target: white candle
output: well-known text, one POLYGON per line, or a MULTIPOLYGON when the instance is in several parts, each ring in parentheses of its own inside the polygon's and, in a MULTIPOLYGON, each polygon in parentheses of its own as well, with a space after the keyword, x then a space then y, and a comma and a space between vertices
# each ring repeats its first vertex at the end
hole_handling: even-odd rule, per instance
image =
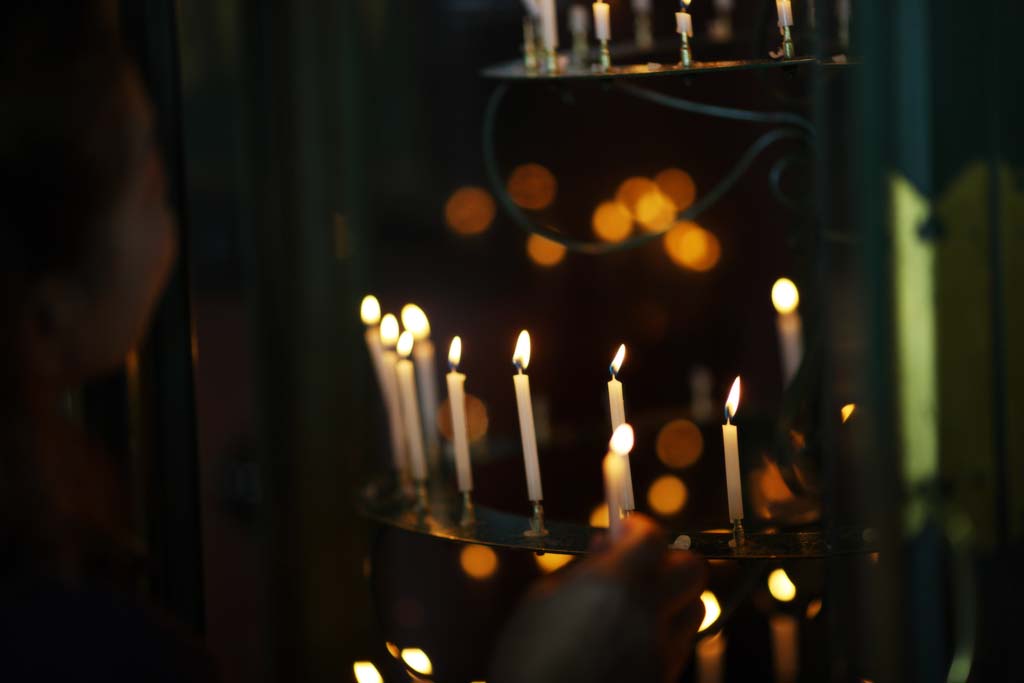
POLYGON ((633 430, 627 423, 618 427, 613 434, 609 444, 609 450, 604 459, 602 468, 605 487, 606 503, 608 507, 610 536, 613 541, 621 537, 623 530, 623 514, 626 509, 623 502, 623 495, 625 488, 625 468, 628 461, 628 455, 633 446, 633 430))
POLYGON ((452 428, 458 488, 460 492, 468 492, 472 490, 472 477, 467 425, 465 407, 465 387, 466 375, 457 371, 461 359, 462 345, 460 336, 455 336, 452 340, 448 356, 450 371, 446 376, 449 402, 452 418, 452 428))
POLYGON ((799 303, 799 293, 794 283, 786 278, 779 278, 772 287, 771 298, 777 312, 776 325, 780 352, 783 386, 788 386, 798 370, 803 357, 802 320, 797 310, 799 303))
POLYGON ((697 683, 722 683, 724 678, 723 673, 724 654, 726 647, 725 637, 720 632, 712 636, 701 639, 696 645, 696 677, 697 683))
POLYGON ((427 472, 421 423, 416 391, 416 384, 414 364, 409 358, 413 350, 414 340, 411 331, 405 330, 400 337, 396 348, 401 359, 396 363, 396 373, 401 404, 401 408, 407 442, 409 447, 409 457, 413 480, 424 481, 427 477, 427 472))
POLYGON ((400 399, 398 393, 396 367, 398 356, 394 349, 399 337, 399 325, 396 317, 390 313, 382 317, 379 332, 379 337, 382 348, 381 360, 382 368, 381 379, 388 417, 394 467, 399 473, 404 474, 407 468, 407 447, 401 415, 400 399))
POLYGON ((610 6, 607 2, 599 1, 592 4, 596 39, 600 41, 606 41, 610 40, 610 6))
POLYGON ((539 17, 540 13, 540 8, 538 4, 538 0, 523 0, 523 4, 529 16, 534 18, 539 17))
POLYGON ((731 420, 735 415, 738 408, 740 389, 740 379, 738 376, 732 386, 726 404, 726 423, 722 428, 730 521, 743 520, 743 507, 739 459, 737 427, 731 424, 731 420))
MULTIPOLYGON (((623 343, 618 350, 609 367, 611 378, 608 384, 609 405, 612 430, 613 434, 625 421, 624 405, 622 384, 617 378, 617 374, 624 360, 626 350, 623 343)), ((623 510, 635 510, 634 493, 632 483, 629 459, 627 453, 624 464, 625 469, 623 484, 624 488, 623 501, 623 510)))
POLYGON ((792 26, 793 24, 791 0, 776 0, 778 19, 779 26, 792 26))
POLYGON ((533 502, 543 501, 543 496, 531 397, 529 379, 525 372, 529 364, 531 349, 530 338, 527 331, 523 329, 518 338, 513 357, 513 363, 517 369, 514 379, 523 453, 529 500, 533 502))
POLYGON ((675 12, 677 27, 677 33, 681 34, 685 33, 688 37, 693 37, 692 19, 690 13, 683 11, 675 12))
POLYGON ((380 305, 375 296, 368 295, 363 298, 360 308, 361 320, 366 327, 365 334, 365 340, 381 390, 385 392, 382 374, 382 362, 381 358, 383 350, 380 338, 379 324, 381 317, 380 305))
POLYGON ((558 46, 557 11, 555 0, 539 0, 541 25, 542 31, 542 39, 544 48, 549 51, 554 51, 558 46))
POLYGON ((415 343, 413 349, 413 360, 416 368, 417 382, 425 436, 427 441, 428 451, 435 458, 439 451, 439 443, 437 429, 437 414, 439 403, 437 381, 436 350, 430 339, 430 327, 428 319, 423 310, 414 304, 407 304, 401 311, 402 325, 413 334, 415 343))
POLYGON ((794 616, 786 614, 776 614, 770 618, 770 628, 772 636, 772 656, 775 675, 775 683, 796 683, 799 669, 799 650, 798 646, 799 626, 799 620, 794 616))
POLYGON ((574 4, 570 7, 569 14, 569 23, 570 31, 574 36, 581 35, 585 37, 588 32, 588 15, 583 5, 574 4))

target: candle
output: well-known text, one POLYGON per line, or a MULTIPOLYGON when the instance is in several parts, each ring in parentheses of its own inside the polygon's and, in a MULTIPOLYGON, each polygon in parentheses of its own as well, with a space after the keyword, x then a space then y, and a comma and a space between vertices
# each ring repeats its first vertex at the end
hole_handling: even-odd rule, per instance
POLYGON ((455 336, 452 340, 448 356, 450 372, 446 375, 449 403, 451 409, 453 437, 458 487, 459 491, 464 493, 472 490, 472 477, 465 407, 465 393, 464 386, 467 376, 457 371, 461 359, 462 345, 460 336, 455 336))
POLYGON ((724 678, 723 673, 724 656, 726 645, 724 635, 720 632, 714 635, 701 639, 696 645, 696 683, 722 683, 724 678))
POLYGON ((732 386, 726 402, 726 424, 722 427, 725 463, 727 481, 729 513, 734 525, 743 519, 743 507, 741 485, 741 477, 739 463, 738 438, 736 426, 731 424, 731 420, 735 415, 738 408, 740 389, 740 380, 738 376, 732 386))
POLYGON ((428 319, 423 310, 414 304, 407 304, 401 311, 403 327, 412 333, 415 343, 413 349, 413 359, 416 370, 418 391, 428 451, 432 458, 436 458, 439 451, 439 443, 437 429, 437 414, 439 402, 437 385, 436 350, 430 339, 430 327, 428 319))
POLYGON ((791 0, 776 0, 778 19, 778 23, 780 27, 793 26, 792 10, 791 5, 791 0))
POLYGON ((414 364, 409 358, 412 353, 414 345, 414 336, 407 330, 400 335, 397 345, 397 351, 400 357, 396 365, 396 373, 401 404, 401 409, 409 451, 412 476, 416 482, 426 481, 427 473, 422 430, 416 392, 416 382, 414 364))
POLYGON ((379 329, 379 339, 382 346, 381 362, 382 366, 381 378, 388 416, 393 458, 395 469, 404 477, 407 473, 407 463, 406 440, 404 435, 397 384, 397 377, 395 369, 398 359, 395 346, 399 338, 399 325, 396 317, 390 313, 382 317, 379 329))
POLYGON ((794 283, 786 278, 779 278, 772 287, 771 296, 773 304, 777 312, 776 324, 780 353, 780 360, 784 387, 789 385, 799 368, 803 356, 802 321, 797 309, 799 302, 799 292, 794 283))
POLYGON ((687 11, 689 3, 689 0, 684 0, 684 3, 682 11, 676 12, 677 33, 684 34, 689 37, 693 37, 692 17, 687 11))
POLYGON ((382 374, 382 354, 383 350, 380 339, 379 325, 381 317, 381 311, 379 301, 372 295, 368 295, 363 298, 360 308, 360 316, 363 323, 366 327, 365 334, 365 340, 382 393, 385 390, 382 374))
MULTIPOLYGON (((794 615, 780 613, 772 616, 770 620, 770 628, 772 636, 772 652, 776 683, 796 683, 799 667, 799 621, 794 615)), ((781 567, 770 572, 767 582, 770 594, 779 602, 790 602, 796 598, 796 587, 781 567)))
POLYGON ((540 8, 537 0, 523 0, 523 4, 529 16, 534 18, 539 17, 540 13, 540 8))
POLYGON ((555 0, 539 0, 541 26, 542 34, 542 43, 546 51, 552 53, 557 49, 558 45, 557 13, 555 0))
POLYGON ((610 5, 602 0, 598 0, 592 4, 595 30, 595 37, 600 41, 606 41, 610 40, 610 5))
POLYGON ((588 31, 588 18, 584 5, 574 4, 570 7, 569 16, 569 21, 570 33, 575 36, 583 35, 584 39, 588 31))
POLYGON ((603 468, 606 498, 609 514, 609 527, 612 540, 617 540, 621 535, 623 529, 622 520, 626 511, 634 508, 626 507, 625 495, 627 488, 632 495, 632 486, 627 481, 628 456, 634 445, 634 435, 632 427, 627 424, 622 424, 614 432, 609 443, 609 450, 604 459, 603 468))
MULTIPOLYGON (((625 421, 622 383, 617 378, 617 374, 624 360, 626 350, 623 343, 619 348, 609 367, 611 379, 608 383, 608 390, 611 425, 613 434, 625 421)), ((624 463, 623 499, 622 504, 624 510, 631 511, 635 509, 634 493, 632 484, 629 460, 627 453, 624 463)))
POLYGON ((525 371, 529 365, 531 350, 529 333, 523 329, 518 338, 513 357, 513 363, 517 370, 513 378, 516 396, 529 500, 536 503, 543 500, 543 496, 530 389, 529 378, 525 371))

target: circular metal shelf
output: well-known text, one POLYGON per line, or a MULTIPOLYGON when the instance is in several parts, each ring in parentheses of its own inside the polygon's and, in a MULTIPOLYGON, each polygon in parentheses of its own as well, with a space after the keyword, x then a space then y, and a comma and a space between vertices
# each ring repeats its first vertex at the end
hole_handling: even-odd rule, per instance
POLYGON ((694 76, 718 72, 775 69, 784 69, 815 64, 824 64, 829 66, 840 65, 834 62, 822 62, 812 57, 798 57, 786 60, 763 59, 759 60, 742 60, 694 62, 691 67, 683 68, 679 63, 665 64, 654 62, 612 66, 606 71, 595 70, 571 65, 564 71, 554 74, 527 71, 521 60, 507 62, 484 68, 480 74, 486 78, 508 81, 556 81, 590 79, 609 79, 675 75, 694 76))

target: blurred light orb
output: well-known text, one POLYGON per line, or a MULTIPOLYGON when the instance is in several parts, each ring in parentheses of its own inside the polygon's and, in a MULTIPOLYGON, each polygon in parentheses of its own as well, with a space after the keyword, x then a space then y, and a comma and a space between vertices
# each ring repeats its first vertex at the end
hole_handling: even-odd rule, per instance
POLYGON ((716 622, 721 613, 720 605, 714 593, 709 590, 704 590, 700 597, 705 609, 705 616, 697 632, 702 632, 706 630, 716 622))
POLYGON ((790 602, 796 597, 797 589, 783 568, 779 568, 772 571, 767 580, 769 591, 776 600, 783 602, 790 602))
MULTIPOLYGON (((471 443, 478 441, 487 434, 489 427, 489 419, 487 407, 480 398, 466 392, 465 397, 465 412, 468 438, 471 443)), ((439 405, 436 421, 436 426, 443 437, 449 441, 453 441, 453 430, 450 403, 450 399, 446 399, 439 405)))
POLYGON ((674 515, 681 511, 685 505, 688 497, 688 491, 683 481, 674 475, 663 475, 654 481, 649 488, 647 498, 649 507, 657 514, 665 517, 674 515))
POLYGON ((478 235, 486 231, 494 220, 496 213, 495 203, 490 193, 480 187, 467 186, 456 189, 447 201, 444 210, 446 223, 451 230, 457 234, 464 236, 478 235))
POLYGON ((605 201, 598 205, 592 216, 592 226, 594 233, 600 240, 611 243, 621 242, 631 234, 633 220, 632 215, 626 205, 618 201, 605 201))
POLYGON ((537 265, 544 267, 553 267, 562 261, 565 257, 567 250, 565 246, 546 238, 536 234, 531 234, 528 238, 526 245, 528 257, 537 265))
POLYGON ((658 459, 668 467, 675 469, 682 469, 693 465, 701 457, 704 443, 702 434, 698 426, 688 419, 677 419, 669 422, 662 427, 658 434, 656 441, 656 451, 658 459))
POLYGON ((545 167, 536 163, 528 163, 517 166, 510 175, 506 185, 507 191, 514 203, 523 208, 531 210, 543 210, 553 203, 557 193, 557 182, 554 175, 545 167))
POLYGON ((692 205, 696 197, 696 186, 691 176, 686 172, 677 168, 667 168, 660 172, 654 177, 654 181, 658 187, 674 204, 678 211, 684 211, 692 205))
POLYGON ((808 605, 806 611, 806 618, 809 620, 813 620, 821 611, 823 604, 821 599, 813 599, 808 605))
POLYGON ((400 650, 397 645, 391 642, 385 641, 385 646, 388 652, 393 658, 398 659, 400 658, 400 650))
POLYGON ((357 683, 383 683, 383 679, 377 668, 372 662, 364 661, 358 661, 353 664, 354 675, 357 683))
POLYGON ((539 569, 545 574, 554 572, 571 563, 575 556, 566 554, 550 553, 545 553, 540 555, 535 554, 534 559, 539 569))
POLYGON ((793 281, 787 278, 779 278, 774 284, 771 291, 771 298, 774 306, 778 313, 783 314, 787 314, 792 312, 799 306, 799 293, 797 288, 793 281))
POLYGON ((607 503, 601 503, 592 510, 589 519, 589 526, 597 528, 609 528, 609 509, 607 503))
POLYGON ((636 220, 646 232, 659 232, 669 229, 675 220, 676 216, 676 206, 668 196, 655 187, 655 189, 642 195, 637 202, 635 212, 636 220))
POLYGON ((469 544, 462 548, 459 559, 461 567, 465 574, 473 579, 482 581, 491 578, 496 572, 498 565, 498 557, 492 549, 486 546, 475 544, 469 544))
POLYGON ((640 176, 635 176, 626 179, 619 186, 616 192, 615 200, 623 205, 630 211, 632 215, 636 216, 637 206, 643 196, 652 193, 659 194, 658 186, 653 181, 648 178, 640 176))
POLYGON ((841 411, 841 415, 842 423, 846 423, 854 413, 856 409, 856 404, 850 403, 842 406, 841 411))
POLYGON ((697 224, 690 222, 680 222, 667 232, 664 238, 664 247, 671 260, 681 267, 698 272, 706 272, 715 267, 720 259, 721 247, 717 237, 697 224))
POLYGON ((433 672, 432 664, 428 656, 422 649, 416 648, 408 648, 401 651, 401 658, 406 665, 415 672, 424 675, 431 675, 433 672))

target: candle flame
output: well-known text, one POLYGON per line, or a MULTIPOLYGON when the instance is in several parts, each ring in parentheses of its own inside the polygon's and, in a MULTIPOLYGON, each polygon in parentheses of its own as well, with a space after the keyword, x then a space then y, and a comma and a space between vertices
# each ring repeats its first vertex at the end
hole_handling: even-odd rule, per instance
POLYGON ((791 602, 796 596, 797 589, 795 585, 788 576, 784 569, 780 568, 771 572, 768 578, 768 585, 769 591, 774 598, 781 602, 791 602))
POLYGON ((531 353, 531 343, 528 331, 524 330, 519 334, 513 356, 513 364, 522 371, 525 371, 529 365, 531 353))
POLYGON ((842 423, 846 423, 855 411, 856 405, 852 403, 842 406, 841 411, 841 415, 842 423))
POLYGON ((410 330, 404 330, 401 334, 398 340, 396 349, 399 355, 403 358, 408 358, 411 354, 414 344, 414 337, 410 330))
POLYGON ((399 338, 399 326, 397 318, 392 314, 385 314, 381 320, 380 327, 380 333, 381 343, 387 348, 394 348, 399 338))
POLYGON ((738 407, 740 396, 740 377, 737 376, 730 390, 726 403, 726 409, 727 421, 729 421, 735 417, 738 407))
POLYGON ((799 304, 799 293, 795 284, 789 278, 780 278, 774 283, 771 293, 772 302, 777 312, 784 315, 794 312, 799 304))
POLYGON ((702 632, 706 630, 716 622, 722 612, 718 601, 714 593, 709 590, 704 590, 700 597, 705 609, 705 616, 697 632, 702 632))
POLYGON ((609 445, 611 451, 619 455, 627 455, 632 449, 634 445, 634 430, 627 422, 616 428, 611 438, 609 445))
POLYGON ((374 325, 379 323, 381 318, 381 310, 379 302, 375 296, 371 295, 367 295, 362 300, 360 308, 360 314, 362 322, 366 325, 374 325))
POLYGON ((357 683, 383 683, 383 679, 378 670, 372 662, 364 661, 358 661, 353 663, 353 670, 357 683))
POLYGON ((691 2, 691 0, 682 0, 683 7, 684 11, 688 8, 691 2))
POLYGON ((448 357, 449 364, 452 370, 457 370, 460 363, 462 350, 462 342, 460 336, 455 336, 451 342, 448 357))
POLYGON ((401 314, 402 324, 405 329, 411 332, 417 341, 428 338, 430 334, 430 327, 428 319, 425 313, 419 306, 410 303, 402 307, 401 314))
POLYGON ((620 370, 625 357, 626 349, 625 345, 623 343, 619 348, 612 361, 610 367, 610 372, 614 378, 620 370))
POLYGON ((422 649, 416 648, 406 648, 401 651, 401 657, 405 664, 414 671, 423 675, 431 675, 433 671, 431 662, 428 656, 422 649))

